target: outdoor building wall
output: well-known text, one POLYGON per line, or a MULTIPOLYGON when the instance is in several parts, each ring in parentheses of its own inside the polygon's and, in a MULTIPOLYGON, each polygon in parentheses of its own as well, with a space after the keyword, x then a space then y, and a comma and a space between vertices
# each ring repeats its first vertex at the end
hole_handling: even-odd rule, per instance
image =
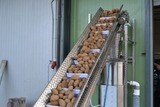
POLYGON ((2 79, 2 83, 0 85, 0 107, 6 107, 6 104, 9 98, 18 97, 26 97, 27 103, 27 107, 33 107, 33 105, 36 101, 48 83, 48 81, 52 74, 51 68, 49 71, 49 79, 48 77, 48 67, 49 61, 52 57, 52 25, 51 8, 50 4, 51 0, 0 0, 0 61, 4 59, 8 60, 7 70, 4 74, 2 79))
MULTIPOLYGON (((142 53, 145 53, 145 0, 72 0, 71 9, 72 14, 71 21, 71 46, 73 47, 82 32, 87 25, 88 23, 88 14, 91 13, 93 17, 94 15, 99 8, 101 7, 104 9, 108 9, 119 8, 122 4, 124 5, 123 9, 128 11, 130 16, 130 19, 135 18, 136 22, 136 63, 135 68, 136 66, 135 73, 135 80, 139 82, 141 86, 141 91, 140 100, 141 102, 140 107, 147 107, 145 106, 146 100, 145 102, 146 93, 145 89, 146 85, 145 72, 145 55, 142 53)), ((128 103, 128 107, 131 107, 132 105, 132 89, 129 85, 128 103)), ((93 103, 94 105, 98 103, 98 92, 96 89, 96 91, 93 98, 93 103)), ((128 77, 128 81, 132 79, 131 70, 131 65, 129 65, 128 77)), ((129 28, 130 30, 131 32, 131 28, 129 28)), ((129 35, 130 37, 131 39, 131 35, 129 35)))

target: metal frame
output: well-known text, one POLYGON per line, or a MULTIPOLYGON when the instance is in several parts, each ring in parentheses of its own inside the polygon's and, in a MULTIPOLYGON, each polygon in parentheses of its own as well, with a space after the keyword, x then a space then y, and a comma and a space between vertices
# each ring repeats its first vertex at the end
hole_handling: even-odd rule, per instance
POLYGON ((146 84, 147 82, 146 87, 146 107, 153 107, 153 1, 151 0, 146 0, 145 3, 145 14, 146 12, 145 16, 146 14, 145 19, 145 27, 146 43, 146 84))

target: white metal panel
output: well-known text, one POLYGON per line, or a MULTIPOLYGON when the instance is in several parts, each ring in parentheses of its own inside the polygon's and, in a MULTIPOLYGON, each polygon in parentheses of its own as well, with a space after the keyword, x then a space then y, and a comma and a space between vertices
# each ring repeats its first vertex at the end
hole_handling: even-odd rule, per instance
POLYGON ((27 107, 32 107, 35 102, 47 84, 48 80, 48 67, 49 61, 52 57, 51 52, 52 54, 52 32, 51 9, 50 4, 51 0, 0 0, 0 60, 4 59, 8 60, 7 70, 4 74, 2 79, 2 83, 0 86, 0 107, 6 107, 7 99, 14 97, 26 97, 27 103, 27 107))

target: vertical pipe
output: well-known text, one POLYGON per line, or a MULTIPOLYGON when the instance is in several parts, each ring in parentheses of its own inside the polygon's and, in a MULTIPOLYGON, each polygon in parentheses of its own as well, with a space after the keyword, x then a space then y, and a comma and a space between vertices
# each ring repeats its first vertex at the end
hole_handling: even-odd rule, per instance
POLYGON ((56 1, 54 0, 52 0, 51 4, 52 18, 52 61, 56 61, 57 57, 56 59, 56 54, 57 50, 56 49, 56 43, 57 45, 56 41, 57 43, 56 31, 57 33, 56 28, 56 1))
POLYGON ((146 84, 147 82, 146 87, 146 107, 153 107, 153 1, 151 0, 145 0, 145 16, 146 14, 145 19, 145 24, 144 29, 145 27, 146 43, 146 84))
POLYGON ((127 82, 127 78, 128 72, 127 74, 128 69, 127 64, 128 66, 128 25, 126 24, 124 25, 125 35, 125 56, 124 54, 125 60, 125 69, 124 76, 124 80, 125 90, 124 88, 125 94, 125 106, 123 107, 127 107, 127 99, 128 93, 127 82))
POLYGON ((135 19, 133 17, 132 22, 132 43, 133 41, 132 48, 132 81, 134 81, 135 77, 135 30, 136 32, 135 27, 135 19))
POLYGON ((61 0, 56 0, 57 2, 56 1, 57 7, 57 13, 56 14, 57 18, 56 16, 57 26, 56 24, 57 28, 57 48, 56 46, 57 50, 57 54, 56 52, 57 56, 57 61, 56 68, 58 69, 60 65, 60 36, 61 38, 60 31, 60 26, 61 22, 60 24, 61 14, 61 0))
POLYGON ((64 19, 64 4, 65 0, 61 0, 61 20, 60 33, 60 66, 62 64, 64 57, 64 31, 65 33, 64 28, 64 22, 65 24, 64 19))

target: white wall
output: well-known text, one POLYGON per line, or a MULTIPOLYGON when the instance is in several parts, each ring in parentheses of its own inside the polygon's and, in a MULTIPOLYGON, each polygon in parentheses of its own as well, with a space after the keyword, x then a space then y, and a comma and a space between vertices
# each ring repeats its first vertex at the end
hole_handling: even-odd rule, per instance
MULTIPOLYGON (((2 83, 0 86, 0 107, 6 107, 6 104, 9 98, 16 97, 26 97, 27 103, 27 107, 32 107, 44 89, 47 84, 48 80, 48 65, 49 61, 52 57, 51 53, 52 51, 52 33, 51 9, 50 4, 51 0, 0 0, 0 61, 7 58, 8 62, 7 72, 5 72, 3 76, 2 83)), ((50 72, 50 76, 53 74, 50 72)))

